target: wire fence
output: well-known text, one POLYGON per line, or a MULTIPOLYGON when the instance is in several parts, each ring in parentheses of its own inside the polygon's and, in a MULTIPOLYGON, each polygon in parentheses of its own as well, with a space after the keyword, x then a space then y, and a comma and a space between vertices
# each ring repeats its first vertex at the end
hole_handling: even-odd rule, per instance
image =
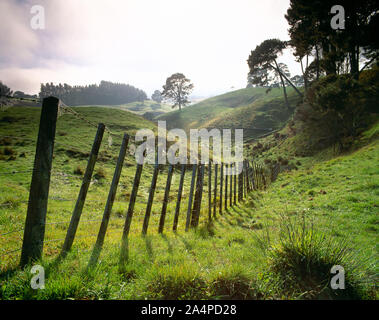
MULTIPOLYGON (((174 179, 173 183, 174 187, 170 197, 166 192, 167 188, 166 181, 166 172, 170 167, 166 166, 160 170, 165 173, 158 175, 158 179, 162 179, 157 185, 155 193, 160 194, 164 193, 164 197, 153 203, 152 215, 159 215, 162 204, 166 202, 171 204, 169 211, 173 215, 175 208, 176 198, 176 194, 180 186, 180 181, 176 178, 181 175, 177 168, 173 168, 174 179)), ((74 204, 79 200, 73 192, 68 196, 53 193, 56 191, 61 191, 59 181, 73 178, 77 183, 83 179, 83 174, 75 174, 59 171, 53 169, 49 172, 53 179, 57 179, 52 186, 48 201, 64 203, 63 202, 74 204)), ((187 201, 191 199, 193 190, 190 174, 187 174, 183 180, 181 200, 186 202, 182 205, 182 211, 187 212, 192 204, 187 201)), ((82 114, 60 102, 59 105, 59 115, 69 114, 79 119, 91 127, 98 128, 98 124, 87 118, 82 114)), ((31 168, 27 169, 23 167, 9 169, 0 171, 0 178, 7 179, 14 175, 30 175, 39 171, 35 170, 32 163, 30 163, 31 168)), ((59 141, 59 137, 54 143, 60 148, 64 148, 85 154, 88 157, 90 150, 90 146, 79 141, 75 141, 75 146, 59 141), (84 150, 88 150, 88 155, 84 150)), ((140 205, 140 212, 144 212, 148 203, 150 186, 139 186, 139 196, 133 205, 140 205)), ((207 207, 208 199, 218 187, 217 183, 213 185, 213 188, 205 188, 212 181, 204 179, 204 185, 201 186, 204 196, 200 196, 200 203, 199 207, 207 207)), ((0 243, 7 237, 20 234, 25 231, 23 223, 12 223, 14 230, 5 230, 0 233, 0 243)), ((0 210, 5 209, 12 209, 22 204, 27 204, 30 202, 25 199, 12 199, 0 204, 0 210)), ((8 135, 0 135, 0 139, 9 139, 32 142, 28 147, 34 147, 36 143, 36 139, 21 135, 8 135)), ((0 250, 0 258, 12 255, 16 258, 15 254, 21 251, 22 247, 14 248, 2 248, 0 250)), ((110 130, 109 126, 105 125, 105 130, 109 135, 107 148, 111 148, 113 144, 113 138, 123 138, 122 134, 115 133, 110 130)), ((118 184, 119 190, 131 189, 133 185, 132 177, 128 176, 118 184), (129 180, 126 184, 125 180, 129 180)), ((44 242, 47 246, 64 241, 66 237, 53 238, 52 235, 47 233, 44 242)), ((54 221, 49 221, 40 226, 69 226, 72 220, 54 221)), ((86 227, 86 232, 90 231, 88 227, 90 224, 99 223, 104 220, 96 218, 94 219, 80 220, 80 225, 86 227)), ((103 200, 86 198, 85 203, 91 207, 92 204, 101 204, 106 205, 105 194, 100 195, 105 196, 103 200)), ((105 234, 118 233, 123 231, 123 218, 116 221, 122 225, 116 228, 109 228, 105 234)), ((79 231, 74 240, 98 237, 98 234, 88 233, 84 235, 83 236, 79 231)), ((114 203, 128 205, 130 211, 131 195, 129 197, 123 196, 124 200, 115 199, 114 203)), ((219 198, 211 200, 208 204, 215 208, 214 201, 219 201, 222 208, 222 190, 221 188, 219 198)), ((154 170, 154 165, 145 165, 145 168, 150 176, 154 170)), ((99 168, 104 169, 107 162, 97 161, 99 168)), ((103 211, 99 209, 99 213, 92 213, 86 212, 88 216, 101 215, 103 211)), ((70 214, 73 208, 65 209, 60 208, 61 213, 65 210, 70 214)), ((26 149, 22 151, 34 155, 35 152, 26 149)), ((37 99, 18 99, 38 102, 42 102, 37 99)), ((100 187, 105 188, 110 181, 108 180, 100 187)), ((11 241, 11 243, 16 245, 21 238, 20 236, 17 241, 11 241)), ((66 227, 60 231, 63 235, 67 230, 66 227)), ((96 180, 93 176, 90 183, 94 183, 96 180)), ((191 172, 191 166, 185 170, 191 172)), ((55 152, 61 152, 58 147, 55 152)), ((191 201, 196 201, 196 191, 194 200, 191 201)), ((277 171, 273 174, 277 177, 277 171)), ((184 213, 180 216, 185 218, 184 213)), ((221 179, 220 183, 222 186, 223 182, 221 179)), ((232 178, 230 182, 232 185, 232 178)))

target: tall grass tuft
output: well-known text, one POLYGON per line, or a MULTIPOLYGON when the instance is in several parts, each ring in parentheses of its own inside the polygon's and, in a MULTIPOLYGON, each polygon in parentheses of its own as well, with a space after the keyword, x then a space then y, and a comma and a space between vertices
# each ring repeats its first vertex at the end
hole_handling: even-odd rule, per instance
POLYGON ((292 297, 304 299, 365 299, 370 298, 370 290, 367 286, 367 278, 371 277, 368 270, 363 266, 367 261, 363 263, 357 259, 354 250, 348 246, 348 239, 333 238, 322 232, 315 230, 313 221, 309 221, 303 217, 281 217, 279 237, 276 243, 272 243, 269 236, 259 240, 259 245, 267 251, 269 271, 278 276, 280 289, 292 297), (331 272, 332 266, 343 266, 345 273, 345 289, 332 289, 330 284, 333 276, 331 272))

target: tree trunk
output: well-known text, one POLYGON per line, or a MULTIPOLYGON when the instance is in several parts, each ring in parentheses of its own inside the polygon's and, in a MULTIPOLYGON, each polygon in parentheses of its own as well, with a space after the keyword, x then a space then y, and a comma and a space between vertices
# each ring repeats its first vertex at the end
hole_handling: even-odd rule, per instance
POLYGON ((316 79, 319 80, 320 69, 319 56, 319 50, 317 44, 315 48, 316 48, 316 79))
POLYGON ((280 77, 283 89, 283 91, 285 99, 286 104, 288 111, 290 108, 290 106, 288 101, 288 97, 287 95, 285 83, 281 72, 277 62, 278 61, 274 60, 276 67, 280 77))

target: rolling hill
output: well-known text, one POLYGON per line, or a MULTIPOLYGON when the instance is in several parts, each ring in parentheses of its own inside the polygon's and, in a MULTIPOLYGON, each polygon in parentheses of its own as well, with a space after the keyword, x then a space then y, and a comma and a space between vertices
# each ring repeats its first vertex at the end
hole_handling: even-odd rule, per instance
POLYGON ((167 128, 181 128, 187 131, 192 128, 232 128, 243 128, 245 138, 254 138, 279 128, 285 123, 292 114, 294 108, 299 100, 294 90, 289 88, 288 91, 291 108, 289 111, 285 105, 281 88, 275 88, 266 93, 267 88, 248 88, 234 91, 204 100, 199 103, 186 107, 181 111, 175 111, 164 114, 155 119, 167 121, 167 128))

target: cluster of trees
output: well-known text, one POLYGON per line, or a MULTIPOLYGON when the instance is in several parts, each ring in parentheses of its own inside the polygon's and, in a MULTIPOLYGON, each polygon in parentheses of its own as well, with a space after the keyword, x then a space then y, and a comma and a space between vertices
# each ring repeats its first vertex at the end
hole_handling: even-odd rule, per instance
POLYGON ((252 51, 247 61, 249 66, 248 86, 281 87, 288 107, 286 87, 290 84, 303 99, 304 103, 298 108, 297 112, 308 125, 316 118, 317 125, 323 124, 335 141, 345 148, 345 141, 350 141, 368 124, 369 114, 375 112, 377 102, 379 98, 379 38, 375 35, 379 27, 379 2, 375 0, 364 0, 360 1, 344 0, 339 1, 337 7, 334 0, 290 0, 290 6, 285 16, 289 25, 290 41, 282 41, 278 39, 269 39, 264 41, 252 51), (301 76, 290 77, 287 66, 276 61, 285 48, 292 48, 296 59, 300 64, 302 72, 301 76), (304 90, 296 88, 303 85, 304 90))
POLYGON ((360 134, 374 118, 369 115, 378 111, 377 104, 379 97, 379 38, 375 35, 379 27, 379 2, 375 0, 364 0, 358 1, 344 0, 338 1, 338 11, 333 0, 316 1, 291 0, 289 8, 285 16, 290 26, 289 30, 290 40, 287 44, 294 49, 294 55, 301 64, 305 85, 305 100, 296 113, 309 128, 321 128, 331 143, 337 143, 342 150, 350 148, 356 136, 360 134))
POLYGON ((303 0, 291 0, 289 8, 285 17, 290 25, 289 34, 291 39, 288 44, 294 49, 297 60, 301 63, 306 86, 311 81, 323 75, 336 74, 349 74, 357 80, 361 71, 372 63, 378 58, 379 40, 376 33, 379 28, 379 2, 375 0, 362 0, 358 1, 348 0, 337 1, 342 11, 331 10, 336 4, 334 0, 311 1, 303 0), (341 28, 336 30, 331 24, 334 19, 341 28), (364 67, 360 68, 360 60, 366 60, 364 67), (308 64, 309 57, 313 57, 312 63, 308 64))
POLYGON ((61 84, 55 85, 52 83, 41 84, 41 89, 39 95, 41 99, 48 96, 54 96, 60 98, 67 104, 72 106, 79 105, 116 105, 138 101, 143 101, 147 99, 147 95, 144 91, 127 84, 114 83, 106 81, 102 81, 99 85, 96 84, 84 86, 71 86, 67 84, 61 84))

